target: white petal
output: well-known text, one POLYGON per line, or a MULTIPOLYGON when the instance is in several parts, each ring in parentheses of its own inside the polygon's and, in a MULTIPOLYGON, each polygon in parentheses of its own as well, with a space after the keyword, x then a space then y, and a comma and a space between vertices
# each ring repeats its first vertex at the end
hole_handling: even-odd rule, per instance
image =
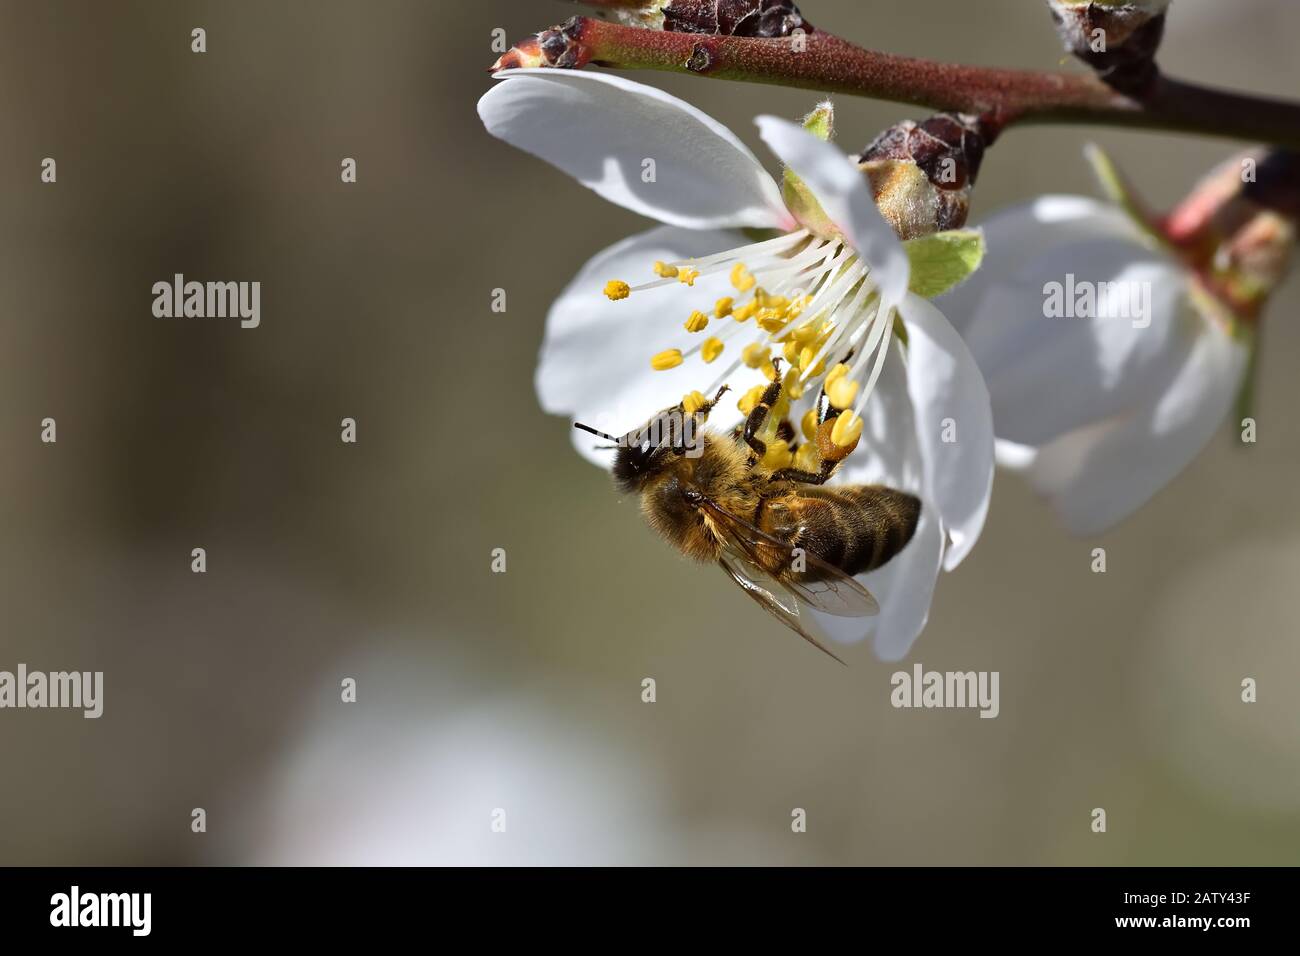
MULTIPOLYGON (((1112 205, 1091 198, 1065 195, 1045 195, 1027 203, 1018 204, 999 211, 980 224, 986 240, 986 252, 980 267, 973 275, 937 301, 954 326, 965 336, 969 336, 969 326, 979 311, 979 305, 991 287, 1012 281, 1015 276, 1024 274, 1026 263, 1053 249, 1077 242, 1107 238, 1122 242, 1141 243, 1142 237, 1123 213, 1112 205)), ((1003 317, 998 329, 1011 334, 1008 324, 1019 325, 1031 320, 1035 313, 1015 311, 1003 317)))
POLYGON ((897 339, 891 339, 890 349, 875 388, 863 411, 864 431, 859 445, 837 470, 832 480, 834 484, 881 484, 919 495, 924 493, 924 462, 917 438, 916 423, 903 350, 897 339))
POLYGON ((987 281, 987 276, 1002 276, 1047 247, 1094 239, 1112 239, 1142 242, 1142 236, 1123 212, 1112 204, 1089 197, 1050 194, 1000 210, 979 224, 986 237, 986 254, 979 270, 969 281, 987 281))
POLYGON ((871 268, 871 279, 879 285, 884 308, 896 307, 907 294, 910 277, 910 262, 894 230, 884 219, 875 203, 866 177, 852 160, 831 143, 821 140, 798 125, 773 116, 761 116, 756 120, 763 138, 776 155, 804 181, 829 217, 841 230, 850 244, 871 268))
MULTIPOLYGON (((676 403, 689 391, 706 388, 738 350, 743 338, 728 345, 728 352, 709 366, 697 357, 674 369, 658 373, 650 368, 649 357, 667 348, 688 349, 710 333, 686 333, 683 323, 694 308, 707 308, 730 288, 726 272, 697 279, 694 287, 677 284, 636 292, 622 301, 610 301, 601 292, 610 278, 634 282, 655 278, 649 269, 656 260, 670 261, 705 255, 744 244, 744 237, 736 233, 658 227, 607 248, 587 262, 550 308, 536 376, 537 393, 544 411, 566 416, 619 436, 646 422, 653 413, 676 403)), ((585 458, 608 469, 611 463, 610 452, 594 450, 602 441, 574 430, 574 445, 585 458)), ((709 419, 711 427, 726 428, 740 418, 735 401, 724 401, 709 419)))
POLYGON ((878 600, 881 610, 875 618, 851 619, 815 613, 817 622, 830 638, 839 642, 856 642, 870 636, 876 655, 883 660, 894 661, 904 657, 926 625, 943 554, 943 535, 936 511, 929 502, 923 502, 921 516, 915 535, 904 550, 882 568, 858 577, 878 600))
POLYGON ((1026 473, 1036 490, 1047 496, 1069 530, 1082 536, 1102 532, 1138 509, 1194 459, 1222 423, 1240 387, 1247 360, 1247 350, 1216 326, 1206 322, 1196 337, 1185 362, 1166 393, 1149 408, 1071 433, 1040 449, 1026 473))
POLYGON ((993 414, 982 374, 958 333, 931 302, 910 294, 899 309, 908 333, 907 379, 914 412, 917 437, 925 467, 924 498, 936 507, 949 542, 943 566, 950 571, 960 563, 979 537, 988 509, 994 470, 993 414))
POLYGON ((786 228, 792 223, 775 182, 745 145, 727 128, 689 104, 658 89, 622 77, 587 71, 526 69, 507 72, 479 101, 478 112, 488 132, 549 162, 610 201, 667 224, 693 228, 745 227, 786 228), (645 162, 654 161, 653 182, 644 181, 645 162))
POLYGON ((1038 446, 1070 431, 1151 400, 1166 387, 1186 355, 1176 347, 1178 319, 1187 306, 1188 283, 1181 268, 1136 239, 1131 229, 1105 237, 1076 238, 1081 231, 1106 232, 1117 224, 1103 214, 1090 220, 1073 220, 1063 230, 1073 238, 1054 240, 1049 232, 1040 236, 1040 245, 1024 249, 1018 260, 1008 262, 997 244, 1016 245, 1023 239, 995 226, 988 237, 991 254, 1004 257, 939 302, 963 334, 989 385, 998 437, 1021 444, 1038 446), (1057 305, 1074 303, 1073 290, 1091 282, 1100 306, 1090 318, 1046 314, 1050 288, 1057 292, 1057 305), (1141 298, 1135 304, 1142 313, 1126 319, 1116 308, 1103 317, 1104 301, 1117 307, 1133 292, 1141 298))
POLYGON ((1032 466, 1039 450, 1031 446, 1021 445, 999 439, 995 442, 995 459, 998 466, 1015 471, 1022 471, 1032 466))
POLYGON ((835 642, 856 642, 871 637, 877 655, 888 660, 901 659, 924 627, 943 554, 944 533, 938 507, 925 497, 925 463, 918 436, 901 344, 894 340, 874 392, 864 410, 864 431, 861 443, 835 475, 835 484, 882 484, 916 494, 922 498, 921 518, 912 540, 897 556, 879 570, 858 577, 877 598, 882 610, 875 618, 853 619, 814 613, 819 627, 835 642))

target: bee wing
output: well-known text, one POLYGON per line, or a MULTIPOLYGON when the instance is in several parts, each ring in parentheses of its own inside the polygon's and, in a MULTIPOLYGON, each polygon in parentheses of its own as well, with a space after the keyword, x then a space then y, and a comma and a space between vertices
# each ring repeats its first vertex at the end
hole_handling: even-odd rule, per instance
POLYGON ((736 584, 762 607, 808 642, 841 664, 846 663, 831 651, 805 628, 800 620, 798 601, 778 580, 769 575, 738 550, 730 547, 725 547, 720 558, 720 565, 736 584))
POLYGON ((776 580, 780 587, 796 595, 810 606, 822 612, 841 617, 863 617, 878 614, 879 606, 873 595, 857 580, 809 551, 804 551, 804 558, 809 568, 817 568, 821 580, 804 580, 793 570, 778 580, 762 569, 762 562, 756 552, 756 547, 777 548, 783 553, 789 551, 791 545, 765 532, 751 523, 731 513, 710 499, 704 499, 704 507, 723 529, 735 548, 747 556, 747 562, 770 580, 776 580))

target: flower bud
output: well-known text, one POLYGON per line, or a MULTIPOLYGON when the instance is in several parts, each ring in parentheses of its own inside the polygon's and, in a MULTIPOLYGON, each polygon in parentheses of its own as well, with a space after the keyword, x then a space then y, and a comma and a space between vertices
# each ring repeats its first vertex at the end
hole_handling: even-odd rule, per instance
POLYGON ((977 177, 987 143, 976 118, 942 112, 920 123, 905 121, 885 130, 859 157, 860 167, 869 177, 876 201, 882 213, 903 240, 963 227, 968 216, 971 190, 977 177))
POLYGON ((591 55, 590 50, 582 41, 583 18, 573 16, 565 23, 537 34, 517 44, 504 54, 489 68, 489 72, 526 67, 550 67, 564 69, 579 69, 586 65, 591 55))
POLYGON ((1126 92, 1137 93, 1153 80, 1157 73, 1154 58, 1162 39, 1169 0, 1048 0, 1058 31, 1067 50, 1093 67, 1108 83, 1126 92))
POLYGON ((1239 317, 1250 317, 1289 274, 1293 259, 1300 220, 1300 154, 1282 149, 1241 154, 1209 173, 1194 190, 1165 220, 1163 232, 1239 317))

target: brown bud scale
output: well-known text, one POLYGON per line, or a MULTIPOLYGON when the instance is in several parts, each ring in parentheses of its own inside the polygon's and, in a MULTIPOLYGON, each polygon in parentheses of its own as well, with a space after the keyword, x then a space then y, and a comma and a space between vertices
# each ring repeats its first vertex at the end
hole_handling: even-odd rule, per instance
POLYGON ((710 35, 761 38, 777 38, 790 36, 796 29, 810 34, 814 28, 803 17, 792 0, 671 0, 663 9, 663 29, 667 31, 710 35))
POLYGON ((1052 15, 1066 48, 1097 71, 1099 76, 1116 89, 1135 95, 1150 85, 1158 75, 1155 57, 1163 38, 1166 19, 1164 12, 1153 17, 1129 6, 1111 8, 1091 4, 1063 11, 1053 8, 1052 15), (1099 30, 1106 38, 1106 50, 1099 51, 1092 49, 1092 41, 1099 30))
POLYGON ((910 161, 916 163, 935 187, 949 191, 961 190, 976 182, 986 147, 985 139, 975 118, 942 112, 918 124, 912 121, 905 121, 887 129, 865 149, 859 158, 860 163, 876 160, 910 161))

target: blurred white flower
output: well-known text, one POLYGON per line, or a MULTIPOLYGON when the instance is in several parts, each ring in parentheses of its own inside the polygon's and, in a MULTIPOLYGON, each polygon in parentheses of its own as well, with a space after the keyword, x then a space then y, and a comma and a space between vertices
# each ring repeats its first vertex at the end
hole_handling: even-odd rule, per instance
POLYGON ((1200 452, 1226 415, 1240 389, 1248 361, 1248 346, 1234 335, 1222 310, 1212 306, 1190 269, 1151 238, 1119 207, 1079 196, 1046 196, 996 215, 984 223, 989 252, 980 271, 940 301, 954 318, 983 372, 991 394, 999 462, 1020 471, 1050 503, 1068 529, 1079 535, 1101 532, 1130 515, 1173 478, 1200 452), (1051 298, 1059 293, 1069 307, 1076 293, 1091 296, 1090 314, 1055 315, 1051 298))
MULTIPOLYGON (((750 375, 759 394, 772 375, 774 349, 791 365, 784 379, 792 423, 815 404, 821 388, 839 410, 836 445, 861 444, 834 475, 837 483, 882 483, 920 496, 923 510, 915 536, 889 564, 860 578, 880 599, 882 613, 871 621, 821 618, 840 641, 873 637, 878 655, 901 658, 924 627, 939 569, 956 567, 977 540, 986 515, 993 471, 993 437, 987 389, 961 337, 930 302, 908 292, 910 268, 906 251, 875 205, 866 178, 841 151, 806 128, 769 116, 757 120, 764 141, 789 169, 784 191, 731 131, 690 105, 661 91, 617 76, 575 71, 513 70, 481 99, 478 110, 489 132, 551 163, 613 202, 665 224, 625 240, 590 259, 551 308, 536 380, 542 407, 620 435, 643 424, 651 414, 750 375), (698 376, 725 352, 731 360, 710 384, 698 376), (622 278, 640 275, 652 280, 630 287, 622 278), (758 242, 739 230, 769 229, 758 242)), ((798 448, 773 442, 766 465, 817 470, 817 445, 811 439, 798 448)), ((739 408, 712 414, 710 424, 727 428, 758 396, 741 384, 739 408)), ((605 468, 611 462, 585 435, 574 433, 578 453, 605 468)))

